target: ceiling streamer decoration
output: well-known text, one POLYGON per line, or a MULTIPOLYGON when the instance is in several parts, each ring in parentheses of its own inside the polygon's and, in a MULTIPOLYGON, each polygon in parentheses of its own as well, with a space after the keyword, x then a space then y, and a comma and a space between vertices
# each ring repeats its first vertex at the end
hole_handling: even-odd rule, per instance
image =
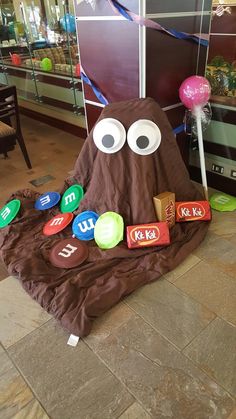
POLYGON ((178 39, 192 41, 203 46, 207 47, 209 43, 209 35, 201 33, 201 35, 197 34, 189 34, 185 32, 181 32, 174 29, 169 29, 165 28, 156 22, 150 19, 145 18, 134 13, 122 5, 116 0, 107 0, 111 6, 113 10, 121 15, 126 19, 137 24, 156 30, 160 31, 178 39))
POLYGON ((96 2, 96 0, 77 0, 77 4, 84 3, 88 4, 93 8, 91 9, 95 10, 96 2))
POLYGON ((231 7, 225 7, 224 8, 223 3, 220 3, 215 10, 214 9, 212 13, 214 17, 215 15, 219 17, 223 16, 225 13, 230 14, 231 14, 231 7))
POLYGON ((96 82, 91 81, 91 80, 87 75, 81 65, 81 77, 83 81, 84 82, 92 88, 93 92, 96 96, 100 103, 104 104, 102 105, 106 105, 109 103, 108 101, 101 91, 95 83, 96 82))

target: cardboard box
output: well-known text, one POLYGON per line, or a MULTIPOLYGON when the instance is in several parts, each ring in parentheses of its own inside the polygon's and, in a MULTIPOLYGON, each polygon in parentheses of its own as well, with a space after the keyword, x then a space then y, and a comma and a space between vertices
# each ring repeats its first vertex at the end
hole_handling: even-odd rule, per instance
POLYGON ((191 202, 176 202, 176 222, 180 222, 193 221, 199 220, 204 221, 211 220, 211 211, 210 206, 208 201, 193 201, 191 202))
POLYGON ((170 244, 169 228, 167 222, 161 222, 159 223, 154 223, 146 224, 131 226, 127 226, 127 243, 129 248, 138 248, 154 246, 161 246, 170 244))
POLYGON ((165 192, 153 197, 153 199, 154 205, 158 221, 164 222, 168 222, 169 228, 173 227, 175 224, 175 194, 171 192, 165 192))

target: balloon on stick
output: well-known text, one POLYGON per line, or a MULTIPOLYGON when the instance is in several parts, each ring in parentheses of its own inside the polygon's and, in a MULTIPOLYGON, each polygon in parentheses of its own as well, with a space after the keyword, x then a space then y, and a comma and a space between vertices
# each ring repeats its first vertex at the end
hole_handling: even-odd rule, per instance
POLYGON ((192 113, 196 120, 198 141, 200 160, 202 182, 205 196, 206 200, 208 200, 208 191, 206 173, 205 161, 202 132, 201 115, 202 108, 204 107, 210 98, 211 90, 210 84, 206 78, 201 76, 192 76, 183 81, 180 87, 179 92, 180 99, 186 108, 190 109, 192 113))

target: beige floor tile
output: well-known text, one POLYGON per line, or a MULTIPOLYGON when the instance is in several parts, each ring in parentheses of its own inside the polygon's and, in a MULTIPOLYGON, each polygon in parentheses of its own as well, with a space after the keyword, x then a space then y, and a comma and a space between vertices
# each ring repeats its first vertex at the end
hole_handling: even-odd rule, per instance
POLYGON ((236 245, 236 234, 233 235, 233 236, 229 238, 229 241, 232 243, 236 245))
POLYGON ((224 272, 236 280, 236 245, 232 244, 232 250, 222 254, 220 256, 213 258, 209 258, 208 261, 210 264, 220 271, 224 272))
POLYGON ((7 276, 8 278, 8 273, 6 268, 4 264, 0 261, 0 281, 6 278, 7 276))
MULTIPOLYGON (((233 232, 236 230, 235 224, 236 226, 236 212, 234 222, 230 218, 230 223, 224 227, 224 220, 222 217, 223 212, 219 214, 221 214, 220 222, 218 224, 220 227, 222 235, 217 234, 209 232, 204 241, 194 252, 198 257, 205 260, 221 271, 226 273, 236 279, 236 243, 234 244, 232 240, 234 236, 233 233, 230 237, 230 231, 233 232), (225 239, 223 233, 225 230, 225 237, 228 239, 225 239)), ((217 232, 220 233, 220 231, 217 232)))
POLYGON ((33 398, 33 394, 19 373, 13 365, 12 368, 8 369, 5 373, 0 376, 0 417, 4 419, 13 419, 14 415, 27 405, 33 398))
POLYGON ((129 319, 133 317, 133 310, 128 307, 127 305, 122 302, 121 302, 105 313, 100 317, 96 318, 94 322, 94 325, 96 325, 96 333, 93 337, 94 340, 98 339, 99 343, 101 339, 105 339, 106 337, 110 335, 110 332, 112 328, 116 328, 121 326, 129 321, 129 319))
POLYGON ((215 259, 232 250, 232 243, 231 243, 227 240, 226 240, 212 232, 208 232, 204 240, 200 245, 194 252, 195 255, 202 259, 208 260, 212 260, 215 259))
POLYGON ((204 373, 194 366, 184 355, 180 353, 156 331, 137 315, 134 312, 127 322, 115 328, 110 324, 110 335, 107 326, 106 331, 107 336, 97 340, 97 324, 95 323, 92 333, 86 338, 86 342, 90 347, 105 363, 109 368, 129 389, 136 399, 151 417, 161 419, 223 419, 228 417, 234 406, 234 400, 204 373))
POLYGON ((127 304, 149 323, 154 328, 179 348, 181 349, 187 345, 215 316, 212 312, 186 295, 173 285, 165 280, 160 280, 144 287, 131 295, 125 300, 127 304))
POLYGON ((231 413, 227 419, 236 419, 236 407, 231 413))
POLYGON ((46 413, 41 406, 38 401, 34 399, 16 414, 12 419, 49 419, 48 415, 46 413))
POLYGON ((209 228, 210 231, 222 237, 222 238, 229 239, 235 234, 236 234, 236 212, 222 212, 212 210, 212 221, 209 228))
POLYGON ((7 353, 1 345, 0 346, 0 377, 4 374, 10 369, 13 368, 13 365, 7 353))
POLYGON ((13 344, 26 335, 50 319, 51 317, 46 311, 41 308, 39 304, 32 300, 31 298, 21 286, 18 280, 12 277, 9 277, 0 282, 0 320, 1 324, 0 331, 0 339, 2 343, 6 348, 13 344))
POLYGON ((233 395, 236 396, 236 327, 229 324, 222 319, 216 318, 184 351, 185 354, 195 362, 209 375, 233 395))
POLYGON ((143 408, 136 402, 131 406, 121 415, 119 419, 149 419, 151 418, 149 414, 147 414, 143 408))
POLYGON ((74 347, 68 346, 67 342, 69 335, 57 324, 55 320, 50 320, 49 322, 21 340, 9 349, 9 353, 33 389, 38 399, 52 419, 76 419, 80 418, 87 419, 103 419, 118 418, 134 401, 133 397, 128 393, 126 389, 111 373, 89 348, 85 344, 82 340, 74 347))
POLYGON ((202 261, 185 274, 175 281, 175 285, 192 297, 226 320, 236 325, 236 282, 235 280, 206 262, 202 261))
POLYGON ((178 277, 179 278, 181 276, 194 266, 202 260, 195 255, 191 254, 177 267, 177 268, 171 271, 164 275, 165 279, 166 279, 170 282, 174 283, 178 277))

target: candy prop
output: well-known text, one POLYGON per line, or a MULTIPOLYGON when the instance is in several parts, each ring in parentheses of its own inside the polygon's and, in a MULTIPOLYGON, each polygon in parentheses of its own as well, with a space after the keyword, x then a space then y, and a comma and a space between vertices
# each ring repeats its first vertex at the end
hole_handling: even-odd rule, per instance
POLYGON ((191 76, 184 81, 181 85, 179 91, 179 95, 182 102, 186 108, 191 110, 193 115, 196 120, 198 140, 200 159, 202 181, 204 192, 205 198, 208 199, 208 190, 207 183, 205 162, 203 142, 201 120, 201 109, 205 106, 208 101, 210 97, 211 90, 210 85, 207 79, 203 77, 199 76, 191 76))
POLYGON ((51 59, 50 59, 46 57, 47 58, 43 58, 41 62, 41 68, 45 71, 51 71, 53 66, 52 67, 52 63, 51 59))
POLYGON ((61 197, 59 193, 57 192, 47 192, 40 196, 36 201, 34 207, 38 210, 46 210, 55 206, 59 202, 61 197))
POLYGON ((202 221, 207 221, 211 220, 211 210, 208 201, 197 201, 193 202, 176 202, 176 222, 197 221, 201 220, 202 221))
POLYGON ((57 267, 62 268, 69 269, 81 265, 87 258, 89 253, 88 248, 86 244, 74 238, 68 238, 61 241, 57 242, 57 244, 51 249, 49 257, 51 264, 57 267))
MULTIPOLYGON (((183 127, 183 131, 187 132, 189 134, 197 136, 197 126, 196 119, 193 114, 191 110, 187 109, 186 108, 185 114, 183 127)), ((212 112, 210 103, 208 103, 202 108, 201 109, 201 121, 202 131, 205 131, 208 127, 211 121, 212 117, 212 112)))
POLYGON ((236 198, 232 196, 222 193, 216 193, 212 195, 210 199, 210 204, 211 208, 215 209, 215 210, 223 212, 232 211, 236 210, 236 198))
POLYGON ((0 211, 0 229, 5 227, 15 218, 19 211, 21 204, 21 202, 17 199, 16 199, 7 203, 0 211))
POLYGON ((59 213, 45 224, 43 228, 43 234, 47 236, 53 235, 56 234, 64 229, 69 225, 72 220, 74 216, 73 213, 66 213, 62 214, 59 213))
MULTIPOLYGON (((231 11, 231 7, 224 7, 223 4, 219 4, 216 9, 212 11, 212 15, 215 16, 215 15, 219 17, 220 17, 226 13, 231 14, 232 10, 231 11)), ((225 3, 223 2, 225 1, 221 2, 221 3, 225 3)))
POLYGON ((73 222, 72 229, 73 233, 77 239, 84 240, 90 240, 94 239, 94 231, 95 225, 99 217, 99 215, 92 211, 84 211, 75 218, 73 222))
MULTIPOLYGON (((61 240, 56 236, 45 237, 42 233, 42 219, 46 223, 53 215, 31 209, 39 195, 35 190, 18 190, 16 197, 21 200, 22 211, 10 227, 0 229, 0 252, 10 272, 17 272, 17 276, 27 292, 61 323, 62 327, 80 337, 87 336, 91 331, 93 320, 104 313, 126 296, 147 283, 151 283, 174 268, 193 252, 203 240, 208 230, 208 222, 194 222, 178 223, 171 231, 171 243, 167 246, 140 247, 136 249, 129 249, 125 242, 118 243, 123 237, 123 219, 126 226, 132 226, 157 222, 153 201, 153 196, 165 191, 173 191, 183 201, 202 201, 201 194, 190 180, 184 163, 179 152, 179 148, 166 114, 153 98, 145 98, 112 103, 102 109, 98 122, 106 118, 114 118, 120 121, 127 132, 134 122, 143 119, 151 119, 159 128, 163 139, 159 148, 154 153, 143 156, 132 151, 126 142, 121 150, 114 154, 106 154, 97 149, 94 144, 92 129, 86 140, 73 169, 73 175, 67 175, 64 185, 80 184, 85 188, 86 192, 76 212, 78 214, 91 209, 98 214, 105 214, 110 208, 116 212, 117 221, 108 222, 107 234, 104 234, 104 223, 101 227, 101 236, 98 228, 99 218, 95 225, 98 232, 97 241, 103 247, 117 246, 109 250, 101 250, 93 239, 87 243, 74 238, 75 242, 67 241, 57 254, 66 249, 61 257, 65 264, 72 258, 70 254, 74 249, 67 245, 77 247, 78 243, 88 244, 89 258, 75 269, 66 269, 54 268, 49 260, 51 248, 61 240), (111 235, 114 240, 114 231, 117 231, 116 243, 109 240, 111 235), (118 229, 120 219, 118 214, 123 215, 118 229)), ((63 238, 72 236, 71 225, 59 235, 63 238)), ((59 212, 57 206, 54 211, 59 212)))
POLYGON ((62 197, 60 208, 62 213, 71 212, 72 212, 78 208, 81 201, 84 195, 84 193, 83 189, 81 185, 72 185, 72 186, 68 188, 65 192, 62 197))
POLYGON ((174 226, 175 224, 175 194, 171 192, 163 192, 153 198, 154 206, 156 213, 158 221, 167 222, 170 228, 174 226))
POLYGON ((119 242, 123 240, 124 230, 124 222, 122 216, 114 212, 106 212, 99 217, 95 225, 94 234, 95 241, 98 246, 102 249, 110 249, 116 246, 119 242))
POLYGON ((170 240, 168 224, 165 222, 161 222, 159 223, 154 223, 132 226, 127 226, 127 244, 129 248, 147 247, 154 246, 161 246, 170 244, 170 240))

